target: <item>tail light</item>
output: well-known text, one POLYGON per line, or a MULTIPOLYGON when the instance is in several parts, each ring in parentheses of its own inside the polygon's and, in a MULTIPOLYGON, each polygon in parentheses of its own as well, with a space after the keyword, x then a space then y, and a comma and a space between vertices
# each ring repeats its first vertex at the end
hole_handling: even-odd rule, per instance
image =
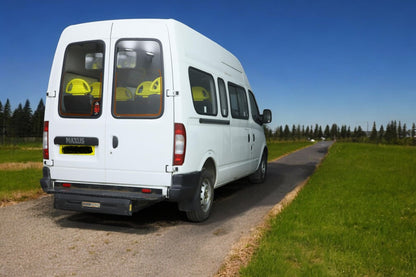
POLYGON ((49 133, 49 122, 47 121, 44 122, 43 137, 43 159, 49 159, 49 139, 48 141, 49 133))
POLYGON ((179 123, 175 123, 174 138, 174 160, 173 164, 176 165, 181 165, 184 163, 186 147, 186 133, 184 125, 179 123))

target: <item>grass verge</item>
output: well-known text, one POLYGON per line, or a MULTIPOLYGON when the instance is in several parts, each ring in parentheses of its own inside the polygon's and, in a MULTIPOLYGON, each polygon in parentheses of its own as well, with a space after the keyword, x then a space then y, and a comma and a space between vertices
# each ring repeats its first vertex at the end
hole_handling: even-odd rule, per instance
POLYGON ((0 163, 19 162, 41 162, 42 160, 42 148, 40 147, 29 147, 25 145, 26 146, 0 146, 0 163))
POLYGON ((10 203, 22 201, 35 198, 42 194, 42 190, 39 183, 40 178, 42 178, 42 171, 39 169, 26 169, 24 170, 14 170, 0 171, 0 205, 6 205, 10 203))
POLYGON ((271 227, 263 236, 259 247, 250 264, 239 272, 243 276, 400 276, 413 275, 416 270, 416 204, 414 200, 416 195, 416 148, 399 146, 382 146, 363 144, 336 143, 331 149, 328 156, 314 174, 295 200, 275 218, 271 220, 271 227))

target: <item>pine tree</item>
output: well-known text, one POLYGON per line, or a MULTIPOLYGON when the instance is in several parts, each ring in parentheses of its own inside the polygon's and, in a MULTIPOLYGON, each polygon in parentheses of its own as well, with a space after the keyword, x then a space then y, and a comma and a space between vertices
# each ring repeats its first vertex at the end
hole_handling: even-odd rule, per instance
POLYGON ((284 140, 288 140, 290 137, 290 131, 288 125, 286 124, 283 132, 283 136, 284 140))
POLYGON ((384 132, 384 128, 382 124, 379 130, 378 140, 379 142, 383 142, 385 133, 384 132))
POLYGON ((341 128, 340 137, 342 138, 346 138, 347 136, 347 129, 346 125, 342 125, 341 128))
POLYGON ((324 136, 326 139, 330 139, 331 136, 330 133, 329 125, 326 125, 324 132, 324 136))
POLYGON ((404 138, 402 136, 402 131, 401 122, 399 121, 398 129, 397 130, 398 138, 400 139, 404 138))
POLYGON ((402 138, 406 139, 405 138, 407 137, 408 133, 407 132, 407 128, 406 123, 404 123, 402 129, 402 138))
POLYGON ((291 136, 290 136, 292 140, 294 140, 296 136, 296 131, 297 133, 295 125, 293 123, 292 127, 291 136))
POLYGON ((319 137, 319 128, 318 124, 315 124, 314 132, 313 135, 315 139, 318 139, 319 137))
POLYGON ((19 103, 18 107, 14 110, 12 116, 10 120, 10 129, 9 127, 11 137, 21 137, 23 136, 22 133, 24 123, 23 122, 23 108, 21 103, 19 103))
POLYGON ((32 130, 32 111, 29 100, 26 100, 25 104, 23 108, 22 115, 22 119, 21 126, 22 130, 20 130, 21 136, 23 137, 27 137, 31 136, 32 130))
POLYGON ((412 125, 411 136, 413 141, 413 145, 416 145, 416 126, 414 122, 412 125))
POLYGON ((42 98, 39 102, 39 103, 36 110, 33 114, 32 119, 32 136, 38 137, 42 137, 43 132, 43 128, 44 112, 45 108, 42 98))
POLYGON ((338 126, 336 124, 332 124, 331 128, 330 135, 333 140, 337 140, 336 139, 338 136, 338 126))
POLYGON ((4 131, 4 135, 9 136, 11 131, 10 128, 10 123, 12 114, 11 109, 11 105, 9 99, 7 99, 4 107, 3 114, 3 121, 4 131))
POLYGON ((370 137, 370 142, 375 143, 377 143, 378 139, 376 125, 376 124, 374 121, 370 137))

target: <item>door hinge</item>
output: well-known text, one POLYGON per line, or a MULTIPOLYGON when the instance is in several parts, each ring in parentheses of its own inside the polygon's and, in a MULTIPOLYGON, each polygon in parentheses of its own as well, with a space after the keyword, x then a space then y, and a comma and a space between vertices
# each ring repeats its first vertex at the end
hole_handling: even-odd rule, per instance
POLYGON ((54 160, 44 160, 43 164, 46 166, 53 166, 54 164, 54 160))
POLYGON ((178 171, 178 169, 179 168, 175 167, 169 165, 165 165, 165 172, 168 173, 173 173, 178 171))
POLYGON ((169 97, 174 97, 179 95, 179 91, 169 90, 171 89, 166 89, 166 96, 169 97))
POLYGON ((48 97, 56 97, 56 91, 55 90, 51 92, 48 92, 47 90, 46 95, 48 97))

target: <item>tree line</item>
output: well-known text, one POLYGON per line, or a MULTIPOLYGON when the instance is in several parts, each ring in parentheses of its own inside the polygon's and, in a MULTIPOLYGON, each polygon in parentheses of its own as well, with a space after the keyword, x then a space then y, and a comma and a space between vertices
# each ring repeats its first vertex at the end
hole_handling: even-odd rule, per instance
POLYGON ((23 106, 20 102, 16 109, 12 112, 11 105, 9 99, 7 99, 5 105, 0 100, 0 131, 1 137, 0 139, 4 142, 5 138, 28 137, 42 137, 43 131, 43 125, 45 106, 42 98, 39 102, 35 111, 33 113, 31 106, 30 101, 26 100, 23 106))
POLYGON ((374 123, 371 132, 364 131, 361 126, 356 127, 352 130, 350 126, 333 124, 331 126, 327 125, 323 128, 317 124, 315 126, 295 125, 291 127, 287 125, 283 126, 281 125, 273 130, 266 126, 265 127, 265 133, 268 140, 282 141, 299 140, 333 140, 357 142, 364 142, 386 144, 416 145, 416 126, 414 122, 410 128, 406 125, 396 121, 391 121, 386 125, 386 129, 382 124, 378 130, 375 121, 374 123))
MULTIPOLYGON (((346 141, 359 142, 366 142, 388 144, 397 144, 416 145, 416 127, 414 122, 409 129, 407 125, 396 121, 391 121, 386 125, 386 129, 382 124, 378 129, 374 121, 371 132, 364 132, 361 126, 356 127, 352 130, 350 126, 333 124, 331 126, 327 125, 323 128, 317 124, 310 126, 301 125, 283 126, 278 126, 274 131, 265 125, 265 133, 268 140, 282 141, 297 140, 320 140, 325 139, 346 141)), ((6 138, 42 137, 43 131, 43 123, 45 107, 43 100, 40 100, 35 111, 33 113, 29 100, 26 100, 23 106, 20 102, 16 109, 12 111, 9 99, 7 99, 5 105, 0 100, 0 132, 1 136, 0 140, 4 142, 6 138)))

